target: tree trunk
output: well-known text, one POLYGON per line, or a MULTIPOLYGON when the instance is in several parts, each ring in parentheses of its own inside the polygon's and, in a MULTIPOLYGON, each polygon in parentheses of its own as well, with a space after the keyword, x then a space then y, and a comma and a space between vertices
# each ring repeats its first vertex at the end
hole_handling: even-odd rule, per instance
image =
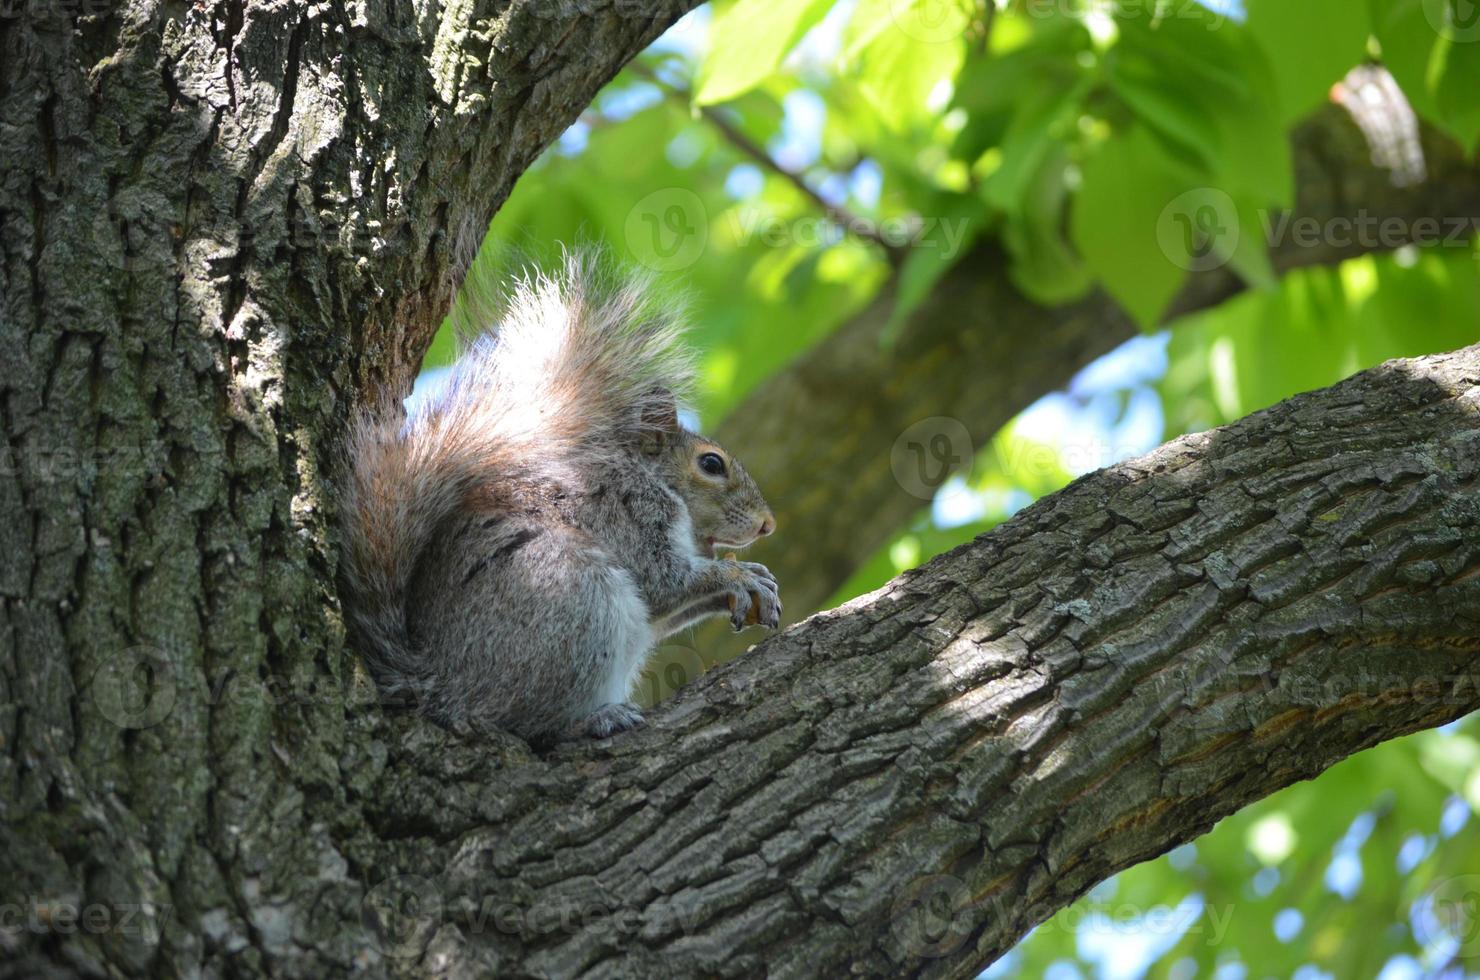
POLYGON ((342 917, 364 873, 345 842, 363 829, 343 764, 367 748, 348 728, 344 699, 355 675, 337 610, 331 479, 342 425, 359 391, 406 387, 493 212, 524 168, 577 117, 603 83, 693 2, 636 5, 348 0, 326 2, 23 0, 0 10, 0 302, 5 466, 0 467, 0 879, 32 928, 13 929, 15 905, 0 907, 0 973, 254 973, 268 966, 319 977, 357 943, 342 917), (63 924, 76 907, 100 909, 101 927, 63 924))
POLYGON ((1198 833, 1220 815, 1383 738, 1450 719, 1475 706, 1477 351, 1399 365, 1080 482, 992 534, 840 612, 817 618, 694 687, 633 736, 533 756, 517 739, 461 737, 382 710, 343 638, 334 586, 333 481, 341 423, 358 396, 379 385, 404 387, 488 218, 518 175, 612 74, 683 9, 456 2, 443 8, 383 1, 75 4, 31 4, 0 27, 0 343, 5 351, 0 557, 0 970, 5 976, 454 974, 753 972, 766 959, 782 974, 837 967, 967 974, 1098 878, 1198 833), (941 932, 914 903, 950 912, 941 932))

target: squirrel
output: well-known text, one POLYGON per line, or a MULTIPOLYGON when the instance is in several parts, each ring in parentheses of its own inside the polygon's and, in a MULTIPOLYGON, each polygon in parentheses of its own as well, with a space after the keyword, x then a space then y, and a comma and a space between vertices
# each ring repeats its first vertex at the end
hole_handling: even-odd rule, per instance
POLYGON ((577 249, 551 274, 527 272, 513 280, 500 313, 467 344, 441 389, 413 407, 404 421, 386 407, 361 412, 350 428, 343 528, 346 622, 370 672, 387 698, 410 701, 443 726, 490 724, 537 743, 584 734, 599 739, 644 723, 642 712, 630 700, 643 664, 657 640, 708 617, 727 614, 736 632, 752 624, 776 629, 781 613, 778 582, 764 564, 717 557, 773 532, 775 518, 746 469, 720 445, 681 426, 678 412, 694 373, 681 345, 682 317, 677 308, 654 295, 651 278, 615 268, 600 252, 577 249))

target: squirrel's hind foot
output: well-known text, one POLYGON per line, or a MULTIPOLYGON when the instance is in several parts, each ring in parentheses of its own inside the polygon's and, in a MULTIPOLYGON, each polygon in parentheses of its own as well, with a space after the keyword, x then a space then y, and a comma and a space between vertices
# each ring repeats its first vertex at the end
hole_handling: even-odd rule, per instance
POLYGON ((641 711, 634 703, 607 703, 587 717, 579 726, 582 731, 591 738, 604 738, 643 725, 645 720, 641 711))

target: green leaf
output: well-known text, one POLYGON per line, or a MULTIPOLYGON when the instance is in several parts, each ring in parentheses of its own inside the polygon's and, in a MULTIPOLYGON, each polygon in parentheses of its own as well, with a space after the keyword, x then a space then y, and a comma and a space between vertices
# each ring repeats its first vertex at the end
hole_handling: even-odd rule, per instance
POLYGON ((1013 107, 1026 89, 1046 84, 1061 86, 1071 84, 1085 69, 1079 60, 1093 50, 1091 36, 1077 20, 1034 20, 1035 29, 1022 46, 1009 51, 975 56, 964 65, 956 80, 953 105, 973 113, 1013 107))
POLYGON ((1002 210, 1011 210, 1018 206, 1034 178, 1074 125, 1081 111, 1082 103, 1092 87, 1093 79, 1086 75, 1072 86, 1040 87, 1024 98, 1002 141, 1002 162, 984 185, 983 194, 988 203, 1002 210))
POLYGON ((1190 190, 1184 176, 1168 165, 1162 151, 1142 126, 1104 142, 1083 166, 1082 183, 1071 215, 1071 238, 1091 270, 1110 293, 1145 329, 1156 326, 1184 279, 1189 259, 1187 252, 1179 252, 1175 237, 1166 235, 1167 215, 1181 195, 1190 190))
POLYGON ((1435 87, 1435 99, 1440 121, 1473 155, 1480 146, 1480 40, 1460 41, 1444 38, 1436 45, 1435 58, 1438 75, 1435 87))
POLYGON ((783 58, 826 13, 834 0, 801 0, 779 4, 773 0, 737 0, 715 16, 710 33, 713 40, 698 73, 694 95, 695 103, 703 105, 727 101, 749 90, 776 70, 783 58))
POLYGON ((1252 195, 1245 192, 1234 196, 1234 205, 1238 220, 1240 233, 1227 257, 1232 267, 1247 284, 1259 289, 1268 290, 1276 288, 1278 280, 1270 257, 1264 221, 1265 209, 1252 195))
POLYGON ((966 0, 860 0, 844 32, 842 57, 845 62, 851 61, 887 33, 897 34, 930 44, 960 39, 974 12, 974 5, 966 0))
POLYGON ((843 59, 846 71, 855 78, 858 89, 887 127, 896 132, 916 131, 938 117, 938 108, 930 104, 938 85, 955 78, 965 58, 964 34, 972 16, 972 7, 961 0, 864 0, 855 12, 845 43, 843 59))
POLYGON ((1151 67, 1125 58, 1114 60, 1110 77, 1112 88, 1136 114, 1138 118, 1160 136, 1209 169, 1213 169, 1224 142, 1219 127, 1203 102, 1194 96, 1192 88, 1178 84, 1175 78, 1160 71, 1146 70, 1151 67))
POLYGON ((1041 92, 1036 71, 1044 60, 1038 51, 1018 50, 999 57, 977 57, 968 60, 955 80, 953 107, 966 110, 967 120, 953 146, 953 155, 969 162, 975 161, 985 150, 999 144, 1005 137, 1009 127, 1020 113, 1023 91, 1041 92))
POLYGON ((1267 54, 1277 82, 1280 115, 1286 126, 1300 119, 1325 100, 1330 87, 1364 59, 1371 25, 1365 6, 1352 0, 1247 0, 1248 28, 1267 54))
POLYGON ((1279 115, 1276 80, 1267 56, 1243 26, 1197 7, 1159 21, 1133 15, 1119 21, 1122 34, 1111 61, 1111 87, 1169 148, 1174 156, 1204 171, 1201 183, 1211 184, 1237 199, 1248 195, 1256 206, 1292 205, 1294 192, 1293 168, 1285 127, 1279 115))
POLYGON ((1014 261, 1010 271, 1013 281, 1025 294, 1039 302, 1050 305, 1068 302, 1083 295, 1091 285, 1089 272, 1065 239, 1062 231, 1069 198, 1067 176, 1068 152, 1059 145, 1044 161, 1016 206, 1009 210, 1002 238, 1014 261))
POLYGON ((1172 15, 1162 18, 1148 17, 1144 4, 1117 5, 1116 25, 1120 35, 1114 51, 1116 58, 1133 57, 1143 59, 1171 77, 1180 78, 1214 102, 1248 97, 1252 92, 1234 39, 1243 37, 1243 29, 1234 21, 1196 4, 1181 5, 1172 15))
POLYGON ((1480 339, 1480 278, 1474 275, 1474 259, 1463 250, 1430 250, 1420 253, 1417 262, 1389 256, 1354 259, 1335 269, 1311 268, 1288 273, 1274 294, 1245 294, 1211 310, 1180 321, 1169 345, 1170 368, 1162 386, 1173 430, 1209 428, 1302 392, 1319 388, 1388 359, 1452 350, 1480 339))
POLYGON ((1417 262, 1401 264, 1388 258, 1371 261, 1377 275, 1370 300, 1359 309, 1353 323, 1356 365, 1370 365, 1395 357, 1410 357, 1456 349, 1480 341, 1480 276, 1476 276, 1476 257, 1460 247, 1422 251, 1417 262))
POLYGON ((1471 773, 1480 768, 1480 741, 1463 734, 1456 734, 1446 737, 1430 739, 1424 743, 1421 757, 1424 770, 1442 785, 1454 793, 1461 793, 1471 773))

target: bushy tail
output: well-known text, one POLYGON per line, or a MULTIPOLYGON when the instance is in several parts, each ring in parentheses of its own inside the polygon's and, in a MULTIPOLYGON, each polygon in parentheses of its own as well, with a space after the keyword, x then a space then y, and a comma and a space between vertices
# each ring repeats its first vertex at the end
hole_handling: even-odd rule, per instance
POLYGON ((650 279, 614 268, 598 251, 568 252, 559 271, 550 275, 527 273, 510 284, 504 302, 492 303, 488 269, 475 263, 463 293, 463 313, 479 325, 441 390, 421 400, 403 424, 392 410, 368 411, 353 424, 349 440, 350 477, 344 500, 345 571, 349 625, 372 673, 387 696, 419 699, 431 675, 425 651, 414 649, 408 632, 407 597, 418 562, 445 523, 477 489, 512 478, 570 483, 603 459, 627 452, 646 421, 670 415, 691 384, 692 366, 680 345, 681 319, 676 307, 656 298, 650 279))

